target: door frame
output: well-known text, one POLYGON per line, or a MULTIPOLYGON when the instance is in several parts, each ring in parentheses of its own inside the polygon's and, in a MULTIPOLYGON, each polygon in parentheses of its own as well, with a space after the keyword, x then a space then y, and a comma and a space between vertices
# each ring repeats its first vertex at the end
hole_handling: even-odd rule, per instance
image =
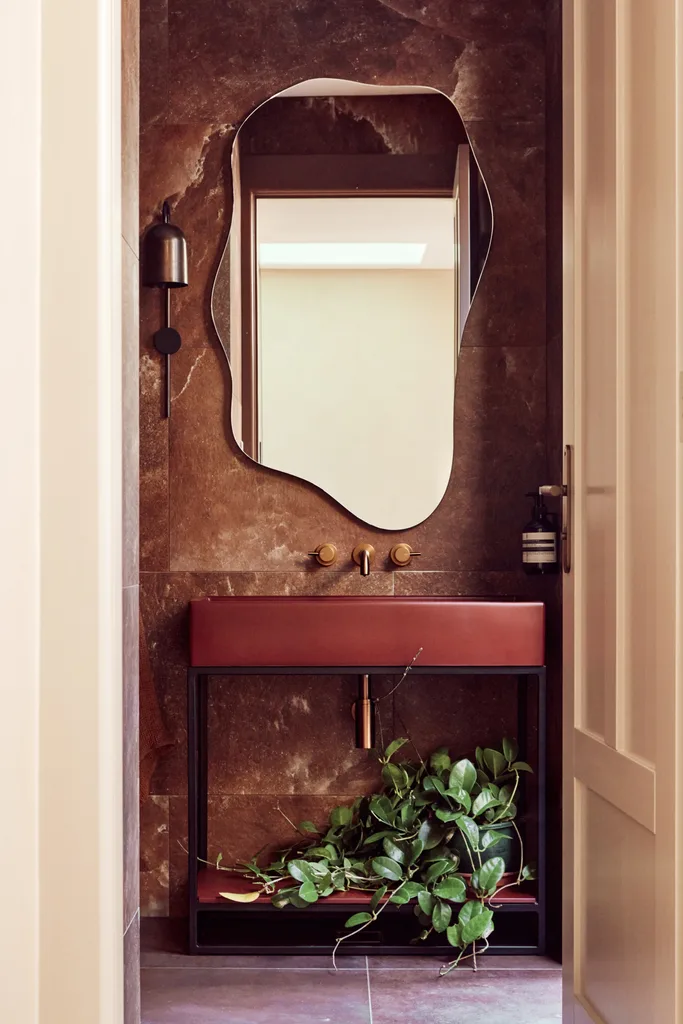
POLYGON ((8 890, 1 941, 5 978, 0 995, 0 1018, 32 1024, 63 1019, 78 1024, 121 1024, 123 1019, 121 573, 121 120, 121 0, 62 0, 58 3, 24 0, 3 5, 0 70, 9 107, 6 125, 13 152, 0 166, 0 182, 8 199, 1 253, 8 401, 0 410, 7 452, 3 452, 4 529, 3 627, 7 630, 2 673, 3 710, 13 736, 0 755, 6 765, 0 776, 5 841, 0 848, 8 890))

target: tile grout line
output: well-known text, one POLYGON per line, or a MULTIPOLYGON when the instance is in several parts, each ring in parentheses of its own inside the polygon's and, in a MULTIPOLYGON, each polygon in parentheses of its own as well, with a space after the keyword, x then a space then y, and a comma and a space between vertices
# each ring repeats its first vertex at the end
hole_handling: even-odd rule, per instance
POLYGON ((138 916, 141 908, 137 907, 130 919, 124 930, 123 934, 123 938, 125 938, 131 926, 134 922, 138 916))
POLYGON ((365 959, 367 985, 367 991, 369 1011, 369 1024, 373 1024, 372 998, 371 993, 370 975, 369 966, 369 959, 366 954, 365 959))

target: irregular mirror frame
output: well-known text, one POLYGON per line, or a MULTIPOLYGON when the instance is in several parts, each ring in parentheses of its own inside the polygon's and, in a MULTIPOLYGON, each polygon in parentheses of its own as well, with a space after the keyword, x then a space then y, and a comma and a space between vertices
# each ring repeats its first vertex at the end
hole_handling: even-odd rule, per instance
MULTIPOLYGON (((458 146, 449 190, 389 186, 380 181, 371 195, 347 188, 345 163, 295 161, 294 174, 306 178, 310 163, 319 188, 289 180, 278 162, 278 187, 273 190, 268 160, 254 161, 240 153, 240 137, 251 117, 277 98, 442 95, 437 90, 415 87, 378 87, 321 78, 299 84, 270 98, 243 122, 232 146, 233 206, 230 235, 215 278, 211 314, 232 375, 231 424, 237 444, 252 461, 315 484, 362 521, 385 530, 399 530, 418 525, 438 507, 450 480, 454 451, 453 419, 457 362, 464 325, 490 248, 493 218, 488 190, 467 142, 458 146)), ((401 172, 415 173, 404 156, 401 172)))

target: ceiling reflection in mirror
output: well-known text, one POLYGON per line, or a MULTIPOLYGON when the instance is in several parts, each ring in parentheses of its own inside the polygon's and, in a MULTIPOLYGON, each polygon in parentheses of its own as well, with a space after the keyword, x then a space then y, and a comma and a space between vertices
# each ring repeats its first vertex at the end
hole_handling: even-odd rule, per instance
POLYGON ((242 451, 257 463, 315 484, 364 522, 389 531, 409 528, 428 518, 442 500, 451 475, 454 448, 453 425, 455 385, 460 339, 490 244, 493 219, 488 195, 457 111, 446 97, 431 91, 384 95, 371 87, 325 82, 299 85, 317 96, 281 95, 265 103, 242 125, 232 152, 234 205, 229 240, 214 286, 213 317, 232 372, 232 431, 242 451))

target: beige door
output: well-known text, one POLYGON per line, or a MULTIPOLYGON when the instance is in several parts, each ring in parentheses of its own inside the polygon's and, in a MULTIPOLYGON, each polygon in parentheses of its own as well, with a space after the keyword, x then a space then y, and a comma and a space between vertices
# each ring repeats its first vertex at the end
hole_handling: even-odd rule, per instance
POLYGON ((571 572, 565 578, 565 1024, 672 1024, 683 1019, 676 977, 680 890, 675 837, 683 822, 678 774, 682 750, 680 721, 680 516, 679 465, 681 389, 680 365, 681 241, 681 78, 683 0, 564 0, 565 288, 565 436, 573 451, 571 572))

